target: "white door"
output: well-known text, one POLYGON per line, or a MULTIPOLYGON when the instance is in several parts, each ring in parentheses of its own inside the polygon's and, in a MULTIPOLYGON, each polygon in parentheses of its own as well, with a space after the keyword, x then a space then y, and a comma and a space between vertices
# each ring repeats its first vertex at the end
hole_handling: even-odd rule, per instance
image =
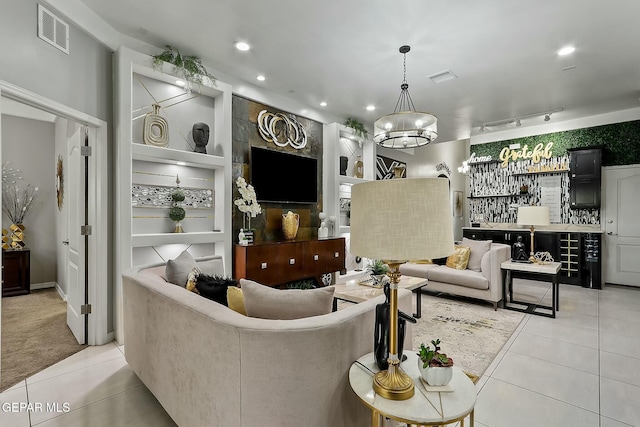
POLYGON ((68 281, 67 298, 67 324, 80 344, 85 344, 85 315, 81 314, 81 308, 85 303, 85 249, 85 236, 81 236, 81 226, 85 224, 85 157, 81 155, 81 147, 85 145, 86 127, 78 125, 76 131, 69 139, 67 143, 67 168, 64 181, 65 185, 65 198, 68 203, 67 218, 68 224, 67 229, 68 235, 67 277, 68 281))
POLYGON ((617 167, 603 167, 604 199, 604 255, 605 283, 627 285, 640 287, 640 222, 637 217, 640 210, 640 165, 632 165, 617 167))

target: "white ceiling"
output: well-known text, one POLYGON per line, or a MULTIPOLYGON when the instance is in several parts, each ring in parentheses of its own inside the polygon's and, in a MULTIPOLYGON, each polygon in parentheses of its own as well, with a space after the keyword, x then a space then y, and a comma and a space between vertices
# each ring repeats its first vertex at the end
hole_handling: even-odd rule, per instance
MULTIPOLYGON (((353 117, 371 126, 377 117, 392 112, 400 93, 403 65, 399 47, 407 43, 412 49, 407 55, 407 81, 416 109, 434 113, 439 119, 439 142, 461 139, 477 133, 480 124, 559 109, 564 111, 552 114, 552 121, 566 120, 640 106, 640 24, 640 1, 634 0, 390 0, 263 1, 249 0, 109 0, 80 0, 119 32, 162 48, 166 43, 177 47, 185 54, 195 54, 214 69, 321 110, 319 103, 326 100, 328 113, 338 117, 353 117), (451 69, 459 78, 435 85, 427 76, 451 69), (559 58, 555 53, 565 45, 575 45, 575 54, 559 58), (247 52, 236 51, 234 41, 247 41, 253 48, 247 52), (258 73, 267 76, 264 82, 255 81, 258 73), (370 103, 377 107, 372 113, 364 109, 370 103)), ((522 127, 542 124, 542 116, 522 120, 522 127)))

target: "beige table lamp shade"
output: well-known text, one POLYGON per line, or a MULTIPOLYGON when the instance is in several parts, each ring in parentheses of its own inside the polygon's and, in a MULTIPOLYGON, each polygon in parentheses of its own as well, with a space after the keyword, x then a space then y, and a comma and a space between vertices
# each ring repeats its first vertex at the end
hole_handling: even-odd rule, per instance
POLYGON ((375 259, 404 261, 409 260, 439 258, 445 257, 454 253, 454 244, 448 180, 440 178, 379 180, 353 185, 351 193, 351 237, 350 250, 353 255, 375 259))
POLYGON ((517 225, 533 226, 548 225, 550 224, 549 213, 549 208, 546 206, 522 206, 518 208, 517 219, 517 225))

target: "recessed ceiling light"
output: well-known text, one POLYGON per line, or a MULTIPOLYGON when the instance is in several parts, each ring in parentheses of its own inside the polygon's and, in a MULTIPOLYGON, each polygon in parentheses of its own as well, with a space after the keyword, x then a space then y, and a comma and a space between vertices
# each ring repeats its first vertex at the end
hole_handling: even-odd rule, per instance
POLYGON ((264 75, 259 75, 256 77, 258 81, 265 81, 265 79, 266 79, 264 75))
POLYGON ((240 41, 241 42, 236 42, 235 45, 236 49, 240 50, 241 51, 247 51, 250 49, 250 45, 248 43, 240 41))
POLYGON ((327 106, 327 102, 324 102, 324 101, 320 103, 320 106, 324 107, 327 106))
POLYGON ((557 54, 560 56, 565 56, 570 54, 574 52, 575 51, 575 47, 571 46, 566 46, 559 50, 557 54))
POLYGON ((177 86, 181 86, 181 87, 185 86, 186 83, 182 80, 176 80, 175 83, 177 86))
POLYGON ((186 163, 182 161, 178 161, 177 163, 176 161, 176 165, 182 166, 186 165, 186 163))
POLYGON ((373 105, 368 105, 366 108, 367 111, 373 111, 375 110, 375 106, 373 105))

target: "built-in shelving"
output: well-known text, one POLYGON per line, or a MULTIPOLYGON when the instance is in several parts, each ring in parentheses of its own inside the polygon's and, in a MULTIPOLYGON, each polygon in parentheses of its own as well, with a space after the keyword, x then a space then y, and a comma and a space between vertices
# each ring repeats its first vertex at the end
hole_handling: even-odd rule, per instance
POLYGON ((113 221, 117 238, 114 276, 116 308, 115 328, 118 339, 122 341, 122 274, 134 265, 165 261, 176 257, 187 247, 193 256, 222 255, 225 273, 231 275, 232 255, 231 221, 232 155, 231 129, 232 87, 219 80, 212 84, 193 85, 190 91, 177 86, 173 66, 165 63, 160 67, 154 66, 152 57, 120 46, 114 57, 115 115, 116 180, 115 199, 117 216, 113 221), (175 224, 169 219, 164 192, 178 185, 185 189, 201 190, 210 195, 205 204, 197 206, 185 204, 186 217, 182 222, 185 233, 174 233, 175 224), (155 103, 160 104, 160 114, 167 120, 168 147, 146 145, 143 139, 144 117, 155 103), (194 123, 205 122, 210 130, 206 153, 195 152, 195 144, 191 134, 194 123), (149 195, 150 204, 143 205, 132 199, 134 184, 141 191, 163 190, 149 195))
POLYGON ((532 194, 527 193, 523 194, 524 193, 520 193, 518 194, 505 194, 489 195, 469 196, 466 198, 471 199, 476 199, 493 198, 514 197, 527 197, 531 195, 532 194))
POLYGON ((526 172, 514 173, 511 175, 516 176, 534 175, 547 174, 553 174, 568 173, 569 171, 568 169, 564 169, 562 170, 543 171, 531 172, 526 172))

